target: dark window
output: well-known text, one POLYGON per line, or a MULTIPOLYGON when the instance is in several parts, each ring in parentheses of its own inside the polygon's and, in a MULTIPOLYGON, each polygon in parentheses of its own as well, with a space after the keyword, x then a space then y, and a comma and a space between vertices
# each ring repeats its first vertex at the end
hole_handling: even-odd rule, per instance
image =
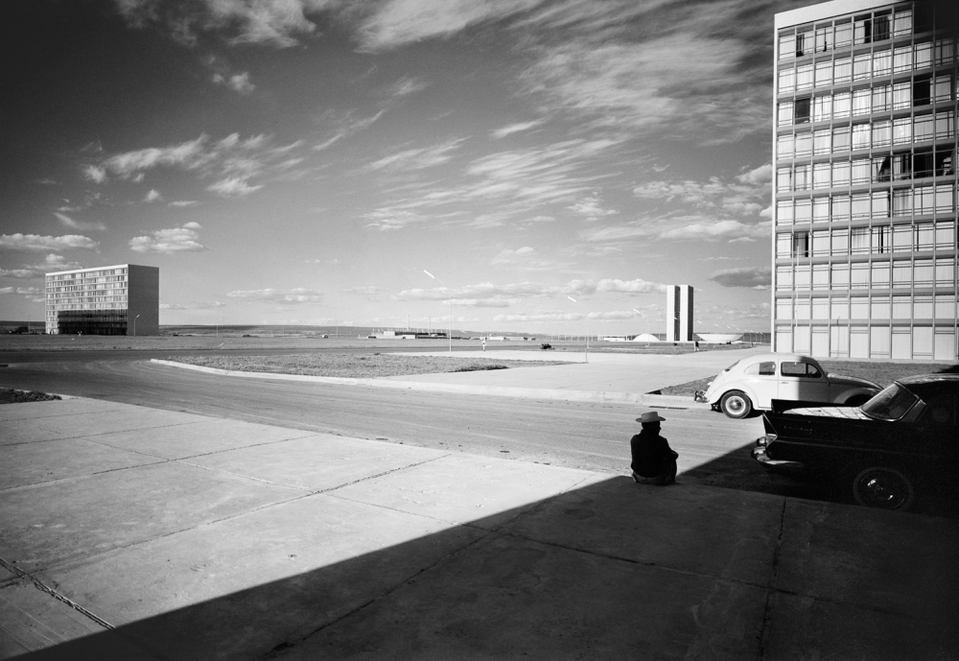
POLYGON ((771 361, 759 363, 759 375, 775 375, 775 362, 771 361))
POLYGON ((933 154, 931 150, 918 152, 913 155, 913 178, 919 178, 933 176, 933 154))
POLYGON ((940 148, 936 153, 935 174, 938 176, 952 176, 955 172, 955 160, 954 156, 955 148, 949 148, 944 150, 940 148))
POLYGON ((806 34, 801 33, 796 35, 796 56, 799 57, 803 55, 805 50, 804 43, 806 34))
MULTIPOLYGON (((794 124, 809 123, 810 119, 810 114, 811 98, 806 98, 796 99, 794 106, 794 124)), ((927 82, 927 104, 928 102, 928 79, 927 82)))
POLYGON ((890 18, 887 14, 883 16, 875 16, 873 20, 872 33, 872 40, 875 41, 890 39, 890 18))
POLYGON ((817 378, 821 378, 821 372, 812 364, 801 362, 783 362, 781 366, 781 375, 786 376, 817 378))
POLYGON ((802 231, 793 233, 792 257, 809 257, 810 240, 810 236, 808 231, 802 231))
POLYGON ((929 77, 917 77, 913 82, 913 105, 916 106, 928 105, 931 101, 931 81, 929 77))
POLYGON ((923 424, 946 427, 955 427, 957 424, 957 395, 946 395, 935 399, 928 404, 921 416, 919 422, 923 424))

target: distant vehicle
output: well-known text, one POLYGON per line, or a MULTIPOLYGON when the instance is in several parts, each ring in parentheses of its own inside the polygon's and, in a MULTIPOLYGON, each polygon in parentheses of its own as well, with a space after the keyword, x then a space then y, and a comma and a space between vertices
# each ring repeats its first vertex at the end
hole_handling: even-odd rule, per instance
POLYGON ((756 441, 752 456, 770 470, 821 479, 841 487, 859 505, 895 510, 908 510, 917 498, 943 500, 955 504, 959 493, 959 426, 959 374, 935 374, 903 378, 893 383, 859 408, 811 407, 782 410, 778 402, 775 410, 764 414, 765 435, 756 441))
POLYGON ((708 402, 715 409, 719 409, 731 418, 745 418, 755 410, 770 410, 774 399, 853 406, 860 405, 880 391, 881 387, 877 384, 861 378, 827 374, 818 361, 811 357, 795 354, 777 354, 769 353, 746 357, 729 366, 710 383, 705 392, 697 393, 696 400, 708 402))

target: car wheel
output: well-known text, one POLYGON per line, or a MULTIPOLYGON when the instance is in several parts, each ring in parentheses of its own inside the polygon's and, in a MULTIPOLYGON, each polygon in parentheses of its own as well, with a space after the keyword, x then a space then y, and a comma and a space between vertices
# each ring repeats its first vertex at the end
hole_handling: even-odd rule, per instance
POLYGON ((750 399, 743 392, 736 390, 725 393, 721 399, 720 404, 721 410, 730 418, 738 419, 747 417, 752 412, 752 405, 750 399))
POLYGON ((912 504, 915 497, 914 489, 909 479, 899 471, 887 467, 873 466, 860 471, 853 480, 853 495, 856 502, 864 506, 892 510, 907 510, 912 504))

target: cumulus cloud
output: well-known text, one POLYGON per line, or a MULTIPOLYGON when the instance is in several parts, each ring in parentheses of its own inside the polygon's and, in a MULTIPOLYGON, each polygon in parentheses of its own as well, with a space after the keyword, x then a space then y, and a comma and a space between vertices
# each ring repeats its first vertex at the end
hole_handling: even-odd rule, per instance
POLYGON ((99 243, 87 237, 79 235, 64 235, 58 237, 16 233, 10 235, 4 234, 0 236, 0 249, 15 250, 33 252, 42 252, 50 250, 59 250, 76 249, 95 250, 99 249, 99 243))
POLYGON ((159 201, 163 200, 161 194, 155 189, 151 189, 148 193, 144 199, 144 203, 150 203, 159 201))
POLYGON ((154 253, 167 254, 203 251, 207 249, 199 241, 199 235, 197 231, 201 227, 198 223, 192 222, 179 228, 165 229, 152 232, 150 236, 142 236, 131 239, 128 245, 132 251, 143 253, 154 253))
POLYGON ((746 288, 760 290, 769 290, 772 277, 770 268, 744 267, 742 268, 734 268, 721 270, 709 276, 709 280, 713 281, 725 287, 736 288, 746 288))
POLYGON ((255 85, 250 82, 250 76, 248 72, 240 74, 226 75, 219 73, 215 73, 212 78, 214 84, 225 86, 234 91, 242 95, 248 95, 254 91, 255 85))

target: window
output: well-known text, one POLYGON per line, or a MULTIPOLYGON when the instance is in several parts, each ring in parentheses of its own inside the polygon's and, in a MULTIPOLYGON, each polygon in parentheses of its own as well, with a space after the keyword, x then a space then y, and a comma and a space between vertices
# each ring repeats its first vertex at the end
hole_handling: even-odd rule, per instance
POLYGON ((913 65, 913 51, 912 46, 907 44, 907 45, 896 47, 893 52, 893 68, 895 73, 900 73, 911 70, 913 65))
POLYGON ((796 70, 795 83, 795 90, 801 90, 813 88, 813 65, 810 63, 798 66, 796 70))
POLYGON ((955 249, 956 245, 956 220, 944 221, 936 223, 935 230, 935 244, 937 249, 949 251, 955 249))
POLYGON ((809 363, 788 361, 784 361, 781 365, 781 375, 788 376, 810 378, 821 378, 822 374, 816 366, 809 363))
POLYGON ((853 109, 852 111, 854 116, 867 115, 871 113, 871 91, 868 87, 863 89, 855 90, 853 93, 853 109))
POLYGON ((788 192, 791 188, 791 168, 787 167, 777 169, 777 192, 788 192))
POLYGON ((788 201, 781 201, 777 202, 776 221, 778 225, 787 225, 792 224, 794 215, 792 202, 787 200, 788 201))
POLYGON ((912 34, 912 9, 906 9, 904 10, 899 10, 895 13, 893 21, 893 30, 894 36, 904 36, 912 34))
POLYGON ((812 290, 825 290, 829 288, 829 264, 821 264, 819 265, 814 265, 812 275, 812 290))
POLYGON ((850 232, 850 250, 851 254, 868 254, 870 237, 869 232, 869 228, 852 228, 850 232))
POLYGON ((810 120, 810 111, 811 99, 807 97, 805 98, 797 98, 794 103, 794 123, 797 124, 808 123, 810 120))
POLYGON ((852 101, 852 96, 851 92, 843 92, 833 95, 833 115, 835 119, 840 119, 849 117, 851 115, 852 101))
POLYGON ((813 223, 828 222, 829 218, 830 198, 826 197, 818 197, 813 199, 813 203, 812 207, 813 211, 813 223))
POLYGON ((805 164, 795 166, 793 178, 793 189, 797 191, 807 190, 811 187, 810 176, 810 165, 805 164))
POLYGON ((793 286, 792 269, 787 266, 785 267, 777 267, 776 284, 777 290, 792 290, 793 286))
POLYGON ((809 131, 796 134, 795 139, 795 156, 797 157, 808 156, 812 150, 812 135, 809 131))
POLYGON ((880 15, 876 14, 873 19, 872 30, 872 42, 887 40, 890 38, 890 17, 888 14, 880 15))
POLYGON ((813 114, 813 122, 828 121, 832 116, 833 98, 829 95, 822 96, 819 96, 814 99, 813 114))
MULTIPOLYGON (((890 264, 887 262, 877 262, 872 264, 871 278, 872 288, 888 289, 890 285, 890 264)), ((888 317, 888 312, 881 316, 888 317)))
MULTIPOLYGON (((845 23, 836 25, 834 31, 834 42, 836 48, 848 46, 852 43, 852 25, 849 21, 845 23)), ((910 32, 911 30, 911 23, 910 25, 910 32)))
POLYGON ((869 183, 871 176, 871 163, 870 159, 854 159, 852 163, 851 171, 852 183, 854 185, 869 183))
POLYGON ((938 148, 935 155, 935 176, 950 176, 955 173, 954 159, 955 153, 955 147, 938 148))
POLYGON ((945 102, 953 100, 953 91, 952 79, 949 75, 937 77, 933 82, 932 96, 939 102, 945 102))
POLYGON ((947 65, 951 63, 954 57, 955 45, 953 39, 943 39, 935 43, 935 58, 936 64, 943 65, 947 65))
POLYGON ((867 52, 855 56, 853 62, 853 79, 858 80, 869 79, 872 75, 872 54, 867 52))
POLYGON ((813 152, 817 155, 829 154, 832 149, 832 132, 828 129, 814 131, 813 138, 813 152))
POLYGON ((871 239, 871 250, 873 254, 880 254, 889 252, 891 248, 891 228, 887 226, 872 227, 870 231, 871 239))
POLYGON ((855 150, 868 149, 870 146, 871 135, 870 133, 871 129, 870 124, 866 123, 852 125, 852 149, 855 150))
POLYGON ((791 67, 780 70, 778 73, 778 93, 781 94, 791 92, 795 90, 795 70, 791 67))
MULTIPOLYGON (((924 223, 915 225, 915 250, 920 251, 930 251, 934 248, 935 240, 934 225, 931 223, 924 223)), ((931 270, 931 260, 927 261, 931 270)), ((920 262, 917 261, 917 269, 920 262)), ((931 282, 931 275, 929 279, 931 282)))
MULTIPOLYGON (((812 254, 815 256, 828 256, 831 254, 830 241, 830 234, 829 230, 817 230, 812 232, 812 254)), ((777 245, 778 243, 778 236, 777 238, 777 245)))
POLYGON ((833 299, 831 303, 831 308, 830 315, 832 319, 849 319, 849 303, 848 299, 842 298, 837 299, 833 299))
POLYGON ((777 233, 777 258, 787 258, 791 256, 792 236, 788 233, 777 233))
POLYGON ((749 374, 768 375, 775 375, 775 361, 769 361, 767 362, 761 362, 748 367, 743 372, 749 374))
POLYGON ((874 77, 887 76, 891 73, 892 67, 892 51, 887 49, 888 50, 878 51, 873 54, 872 68, 874 77))
POLYGON ((926 150, 916 151, 913 155, 912 177, 916 178, 932 177, 934 170, 934 161, 932 149, 924 149, 926 150))
POLYGON ((844 187, 850 184, 850 161, 837 161, 832 163, 832 179, 834 187, 844 187))
POLYGON ((917 115, 914 119, 913 130, 914 142, 922 142, 932 140, 934 136, 935 125, 933 116, 929 113, 924 115, 917 115))
POLYGON ((838 230, 833 230, 832 237, 832 255, 837 256, 847 255, 849 251, 849 229, 840 229, 838 230))
POLYGON ((893 283, 895 288, 910 288, 912 281, 912 262, 900 260, 893 263, 893 283))
POLYGON ((832 140, 833 144, 833 151, 838 152, 846 151, 850 150, 851 142, 851 126, 841 126, 833 128, 833 136, 832 140))
POLYGON ((791 124, 793 122, 794 110, 794 104, 790 101, 778 103, 777 116, 777 121, 780 126, 791 124))
POLYGON ((811 217, 811 205, 809 199, 799 199, 801 200, 796 200, 794 210, 794 220, 796 224, 809 224, 811 217))
MULTIPOLYGON (((779 135, 777 141, 777 158, 781 160, 784 159, 789 159, 793 158, 795 141, 793 134, 779 135)), ((911 135, 911 120, 909 126, 911 135)))
POLYGON ((828 86, 832 84, 832 60, 824 60, 816 63, 815 68, 815 86, 817 87, 828 86))
POLYGON ((873 148, 889 146, 892 141, 892 123, 888 120, 876 121, 872 126, 872 144, 873 148))
POLYGON ((955 261, 952 259, 937 259, 935 262, 935 281, 937 286, 941 286, 950 287, 954 286, 956 274, 955 261))
POLYGON ((879 85, 872 88, 872 113, 888 111, 892 106, 892 88, 888 85, 879 85))
POLYGON ((795 57, 796 52, 796 38, 795 34, 787 34, 781 33, 779 36, 779 57, 782 59, 795 57))
POLYGON ((833 82, 837 84, 849 83, 852 79, 852 60, 849 56, 842 58, 837 58, 833 64, 833 82))
POLYGON ((935 193, 935 204, 936 212, 940 214, 949 214, 953 212, 955 204, 955 189, 951 184, 936 186, 935 193))
POLYGON ((929 259, 916 260, 913 270, 913 281, 917 287, 931 287, 934 282, 935 273, 933 260, 929 259))
POLYGON ((815 31, 815 52, 825 52, 833 48, 833 30, 831 26, 827 26, 825 27, 818 27, 815 31))
POLYGON ((912 87, 911 82, 901 82, 893 84, 893 109, 902 109, 909 108, 912 104, 912 87))
POLYGON ((808 257, 810 253, 810 236, 808 231, 800 231, 793 234, 792 249, 792 257, 808 257))
POLYGON ((825 163, 818 163, 813 166, 813 188, 816 189, 829 188, 831 184, 831 164, 827 162, 825 163))
MULTIPOLYGON (((892 192, 892 216, 908 216, 912 215, 913 207, 913 200, 912 189, 897 189, 892 192)), ((911 250, 911 242, 909 247, 904 249, 911 250)))
POLYGON ((935 139, 952 138, 954 134, 954 117, 955 113, 952 111, 948 111, 944 112, 940 112, 935 115, 935 139))
POLYGON ((795 41, 795 54, 798 58, 809 53, 808 48, 813 47, 811 31, 807 30, 796 34, 795 41))
POLYGON ((911 117, 893 119, 892 139, 894 145, 904 144, 908 144, 912 142, 912 121, 911 117))
POLYGON ((915 69, 921 69, 930 67, 932 63, 932 42, 925 42, 923 43, 919 43, 914 46, 914 54, 913 65, 915 69))
POLYGON ((931 104, 932 92, 932 82, 929 76, 917 77, 913 80, 912 90, 913 106, 919 106, 931 104))

